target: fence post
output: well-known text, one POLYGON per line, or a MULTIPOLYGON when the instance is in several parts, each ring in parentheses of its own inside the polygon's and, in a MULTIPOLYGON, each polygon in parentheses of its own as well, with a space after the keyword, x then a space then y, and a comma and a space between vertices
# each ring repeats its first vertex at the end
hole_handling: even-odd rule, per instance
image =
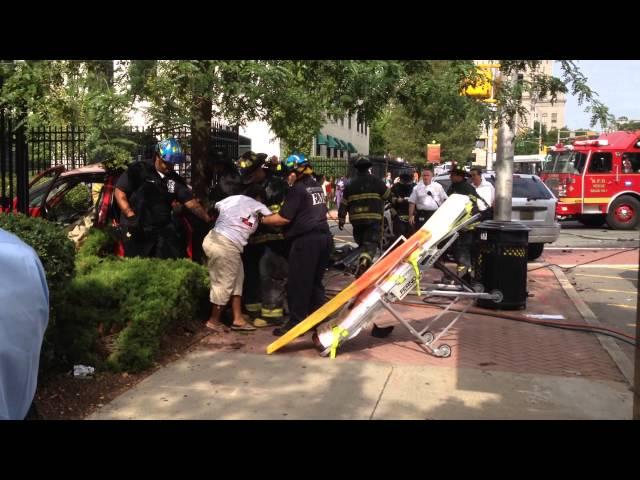
POLYGON ((24 115, 18 118, 19 125, 15 132, 15 154, 16 170, 17 184, 18 212, 28 215, 29 196, 28 187, 28 153, 25 132, 24 115))

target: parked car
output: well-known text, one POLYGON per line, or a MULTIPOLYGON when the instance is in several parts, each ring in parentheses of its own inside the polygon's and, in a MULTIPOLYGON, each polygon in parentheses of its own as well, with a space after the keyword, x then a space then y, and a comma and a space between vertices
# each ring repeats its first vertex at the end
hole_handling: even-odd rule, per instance
MULTIPOLYGON (((542 255, 544 248, 544 244, 556 242, 560 234, 560 224, 556 221, 555 212, 557 200, 550 189, 546 186, 538 176, 529 174, 513 174, 512 220, 521 222, 530 228, 528 255, 529 260, 534 260, 542 255)), ((384 244, 388 246, 394 237, 390 213, 386 210, 384 224, 384 244)), ((451 181, 449 175, 438 175, 434 179, 444 187, 445 191, 449 188, 451 181)), ((486 180, 495 185, 495 172, 487 172, 482 175, 486 180)))
MULTIPOLYGON (((120 211, 114 197, 114 186, 118 176, 108 173, 100 163, 67 171, 63 166, 57 166, 43 172, 29 182, 29 203, 28 214, 33 217, 38 217, 68 226, 92 213, 94 226, 111 229, 117 233, 119 225, 120 211)), ((177 221, 181 224, 186 245, 186 257, 193 258, 193 222, 196 217, 185 209, 177 217, 177 221)), ((121 256, 125 255, 122 243, 118 240, 115 253, 121 256)), ((0 205, 0 212, 9 211, 6 198, 0 205)), ((13 210, 17 205, 17 198, 13 198, 13 210)))

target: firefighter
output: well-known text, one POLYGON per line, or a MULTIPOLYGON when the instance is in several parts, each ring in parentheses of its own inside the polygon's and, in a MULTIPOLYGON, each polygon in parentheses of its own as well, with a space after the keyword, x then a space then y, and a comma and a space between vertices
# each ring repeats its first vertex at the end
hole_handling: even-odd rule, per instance
MULTIPOLYGON (((339 209, 339 229, 343 231, 347 212, 353 228, 353 236, 358 246, 362 248, 359 259, 359 263, 356 273, 356 277, 360 276, 370 267, 381 240, 384 202, 390 199, 391 192, 380 178, 376 177, 369 172, 372 162, 366 157, 359 157, 354 164, 358 174, 344 188, 344 196, 339 209)), ((371 333, 374 337, 383 338, 389 335, 394 327, 378 327, 375 323, 371 333)))
MULTIPOLYGON (((471 256, 472 232, 472 227, 459 232, 459 237, 455 242, 453 248, 454 257, 457 264, 457 276, 470 283, 472 272, 471 256)), ((451 184, 446 195, 458 194, 467 195, 470 199, 472 203, 472 213, 479 212, 477 201, 478 194, 474 187, 466 181, 466 172, 461 168, 455 168, 450 172, 451 184)))
POLYGON ((197 217, 209 224, 211 219, 205 210, 194 197, 184 179, 174 172, 174 165, 184 162, 185 157, 180 144, 174 137, 162 141, 157 144, 152 159, 135 162, 118 178, 115 190, 115 199, 121 211, 121 225, 128 230, 124 241, 125 255, 131 257, 181 258, 186 256, 185 246, 180 238, 179 228, 173 213, 173 207, 180 203, 185 204, 197 217))
MULTIPOLYGON (((245 307, 252 318, 254 327, 267 327, 281 324, 284 319, 285 288, 288 268, 288 242, 286 242, 281 228, 261 224, 256 232, 249 238, 249 242, 244 251, 243 260, 245 276, 244 293, 245 307)), ((273 172, 282 171, 282 165, 280 170, 274 169, 266 154, 255 154, 249 152, 240 159, 240 173, 244 184, 258 185, 262 188, 264 204, 274 213, 279 212, 289 188, 287 181, 273 172)))
POLYGON ((396 238, 402 235, 407 239, 414 232, 409 222, 409 198, 414 188, 411 173, 404 173, 399 176, 400 180, 391 187, 391 203, 393 207, 392 211, 393 225, 393 231, 396 238))
POLYGON ((353 228, 353 236, 355 241, 362 250, 359 259, 359 263, 356 276, 359 276, 370 267, 381 239, 384 202, 390 199, 391 193, 382 180, 370 174, 367 170, 373 165, 367 157, 361 157, 354 163, 358 174, 345 187, 343 199, 341 203, 338 215, 339 219, 339 229, 343 230, 347 213, 353 228))
POLYGON ((325 303, 325 292, 322 280, 328 264, 333 245, 333 240, 328 226, 326 201, 321 186, 314 180, 312 167, 303 155, 292 155, 287 160, 288 167, 295 174, 295 182, 289 190, 279 213, 262 218, 262 224, 270 226, 283 227, 284 237, 291 242, 290 251, 287 290, 287 298, 289 309, 289 320, 282 326, 274 329, 273 334, 280 337, 325 303))

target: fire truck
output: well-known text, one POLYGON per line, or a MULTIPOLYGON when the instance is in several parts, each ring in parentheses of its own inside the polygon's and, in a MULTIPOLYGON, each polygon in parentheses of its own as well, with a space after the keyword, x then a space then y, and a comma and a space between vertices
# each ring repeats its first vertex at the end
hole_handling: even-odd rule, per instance
POLYGON ((602 134, 595 138, 588 138, 573 141, 571 145, 557 144, 546 157, 540 177, 555 194, 558 199, 556 214, 559 220, 573 218, 588 226, 601 226, 606 222, 610 228, 629 230, 638 227, 640 212, 640 130, 633 132, 620 131, 602 134))

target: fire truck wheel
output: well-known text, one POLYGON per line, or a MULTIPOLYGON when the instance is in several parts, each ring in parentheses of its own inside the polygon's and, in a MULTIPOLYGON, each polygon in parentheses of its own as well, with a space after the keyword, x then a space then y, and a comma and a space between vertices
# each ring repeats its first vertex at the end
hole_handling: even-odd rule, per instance
POLYGON ((607 223, 612 229, 631 230, 637 227, 640 213, 640 201, 632 196, 628 195, 624 195, 617 198, 611 205, 607 217, 607 223))
POLYGON ((529 244, 528 247, 528 260, 531 261, 536 259, 540 257, 542 254, 544 248, 544 244, 542 243, 535 243, 533 244, 529 244))
POLYGON ((591 215, 582 215, 578 218, 579 222, 586 226, 599 227, 603 225, 606 221, 606 215, 600 215, 595 214, 591 215))

